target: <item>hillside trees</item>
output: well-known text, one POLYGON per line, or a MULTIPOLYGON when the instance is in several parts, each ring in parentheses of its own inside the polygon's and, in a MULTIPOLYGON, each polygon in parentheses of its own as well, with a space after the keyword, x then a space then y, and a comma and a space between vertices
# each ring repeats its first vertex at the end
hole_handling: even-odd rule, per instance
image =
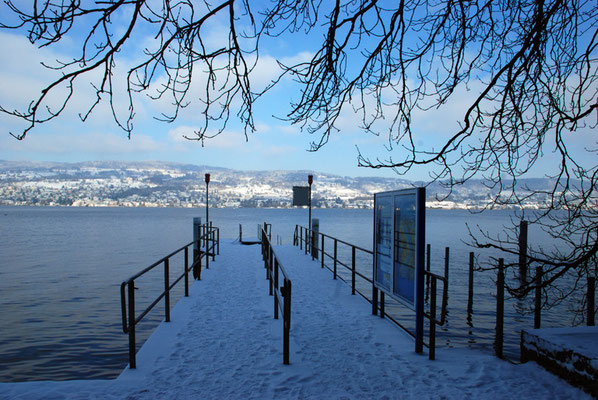
MULTIPOLYGON (((115 122, 130 136, 139 94, 172 104, 169 110, 156 118, 173 122, 184 107, 199 107, 204 124, 190 139, 205 140, 220 133, 233 115, 251 132, 254 128, 254 105, 283 79, 293 78, 298 92, 284 119, 301 127, 312 139, 311 150, 318 151, 336 131, 344 115, 359 115, 364 134, 385 135, 389 152, 373 158, 360 154, 358 163, 367 168, 392 168, 399 174, 432 165, 431 181, 440 181, 448 190, 474 177, 484 179, 489 189, 488 207, 505 206, 522 207, 529 198, 541 199, 545 205, 538 213, 520 215, 564 243, 558 250, 530 248, 529 261, 545 266, 545 287, 555 286, 561 277, 574 271, 581 283, 596 261, 598 224, 596 144, 595 130, 598 119, 597 49, 598 41, 598 5, 592 0, 477 1, 453 0, 343 1, 285 0, 254 2, 243 0, 200 2, 190 0, 172 1, 119 0, 103 1, 35 0, 30 4, 7 0, 1 28, 18 30, 39 46, 53 47, 68 37, 78 37, 78 52, 52 66, 64 72, 23 110, 13 110, 6 104, 0 110, 26 122, 24 130, 11 133, 20 140, 40 124, 59 117, 73 97, 77 82, 86 79, 94 84, 95 102, 80 114, 84 120, 101 101, 110 103, 115 122), (265 89, 252 84, 263 49, 272 39, 290 38, 314 43, 313 51, 305 60, 289 64, 279 60, 280 72, 265 89), (431 145, 419 141, 421 116, 445 108, 460 125, 431 145), (548 155, 555 160, 552 168, 541 171, 552 178, 550 189, 521 186, 520 179, 534 172, 548 155), (124 117, 116 105, 116 66, 128 55, 123 81, 127 91, 124 117), (154 38, 143 51, 129 44, 140 36, 154 38), (209 40, 214 21, 223 29, 218 41, 209 40), (193 85, 200 81, 200 94, 193 85)), ((516 233, 498 238, 476 232, 473 241, 479 247, 495 247, 514 254, 518 253, 516 233)), ((512 287, 512 293, 522 294, 535 285, 533 281, 512 287)))

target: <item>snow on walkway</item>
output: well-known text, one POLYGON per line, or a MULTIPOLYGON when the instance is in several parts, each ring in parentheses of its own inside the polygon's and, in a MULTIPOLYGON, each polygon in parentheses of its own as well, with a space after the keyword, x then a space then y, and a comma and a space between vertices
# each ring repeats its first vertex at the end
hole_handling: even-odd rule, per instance
POLYGON ((0 398, 97 399, 383 399, 435 398, 475 399, 528 398, 590 398, 585 394, 532 363, 515 366, 491 356, 467 350, 437 348, 437 361, 427 361, 427 355, 415 355, 413 340, 388 321, 371 315, 371 306, 359 296, 351 296, 349 287, 341 281, 333 281, 330 273, 294 247, 275 247, 293 282, 291 342, 291 366, 282 365, 282 320, 273 320, 272 299, 269 295, 259 246, 222 244, 220 256, 191 288, 191 297, 179 300, 172 312, 172 323, 162 323, 138 353, 138 370, 124 370, 119 379, 102 381, 38 382, 0 384, 0 398))

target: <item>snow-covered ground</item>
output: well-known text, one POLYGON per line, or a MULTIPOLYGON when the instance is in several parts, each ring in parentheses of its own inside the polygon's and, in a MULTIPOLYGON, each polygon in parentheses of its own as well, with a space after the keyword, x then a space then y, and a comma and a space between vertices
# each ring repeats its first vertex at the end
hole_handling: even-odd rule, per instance
POLYGON ((258 246, 242 246, 238 244, 222 244, 220 256, 191 288, 191 296, 180 300, 173 309, 172 322, 161 324, 139 352, 137 370, 125 370, 117 380, 97 381, 37 382, 0 384, 0 399, 327 399, 487 399, 525 398, 534 399, 582 399, 591 397, 533 364, 513 365, 488 355, 472 351, 438 348, 436 361, 428 361, 427 355, 415 355, 413 340, 389 322, 371 315, 371 306, 359 296, 351 296, 349 287, 342 282, 331 280, 331 274, 293 247, 283 246, 275 248, 293 282, 291 344, 291 366, 282 364, 282 320, 273 320, 272 298, 268 296, 267 284, 258 246))

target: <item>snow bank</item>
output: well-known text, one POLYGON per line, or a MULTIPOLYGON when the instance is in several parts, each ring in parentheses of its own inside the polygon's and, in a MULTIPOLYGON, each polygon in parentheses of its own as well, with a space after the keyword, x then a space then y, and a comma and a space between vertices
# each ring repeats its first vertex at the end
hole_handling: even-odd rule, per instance
POLYGON ((190 296, 179 301, 172 311, 172 322, 161 324, 138 353, 138 370, 124 370, 117 380, 102 381, 38 382, 0 384, 0 399, 248 399, 341 399, 384 398, 389 399, 430 398, 487 399, 506 398, 590 398, 586 394, 555 377, 533 363, 513 365, 488 355, 468 350, 437 349, 437 361, 427 361, 427 355, 415 355, 412 339, 386 320, 371 315, 371 307, 360 296, 351 296, 349 287, 341 281, 333 281, 330 273, 295 248, 279 246, 275 249, 293 282, 291 342, 291 366, 282 365, 282 320, 274 320, 272 298, 268 296, 267 284, 258 246, 244 246, 230 243, 221 245, 221 254, 202 275, 202 280, 192 284, 190 296))

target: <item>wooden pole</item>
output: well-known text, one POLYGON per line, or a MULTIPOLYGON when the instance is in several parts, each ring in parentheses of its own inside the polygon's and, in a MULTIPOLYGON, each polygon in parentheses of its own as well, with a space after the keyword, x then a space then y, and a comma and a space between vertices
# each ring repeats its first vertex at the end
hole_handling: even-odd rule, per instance
POLYGON ((588 277, 587 288, 587 326, 595 326, 595 277, 588 277))
POLYGON ((471 315, 473 311, 473 301, 474 279, 474 252, 470 252, 469 255, 469 276, 468 295, 468 299, 467 312, 470 316, 471 315))
POLYGON ((534 321, 534 329, 540 329, 541 325, 541 305, 542 278, 543 272, 541 266, 536 267, 536 277, 535 298, 534 321))

